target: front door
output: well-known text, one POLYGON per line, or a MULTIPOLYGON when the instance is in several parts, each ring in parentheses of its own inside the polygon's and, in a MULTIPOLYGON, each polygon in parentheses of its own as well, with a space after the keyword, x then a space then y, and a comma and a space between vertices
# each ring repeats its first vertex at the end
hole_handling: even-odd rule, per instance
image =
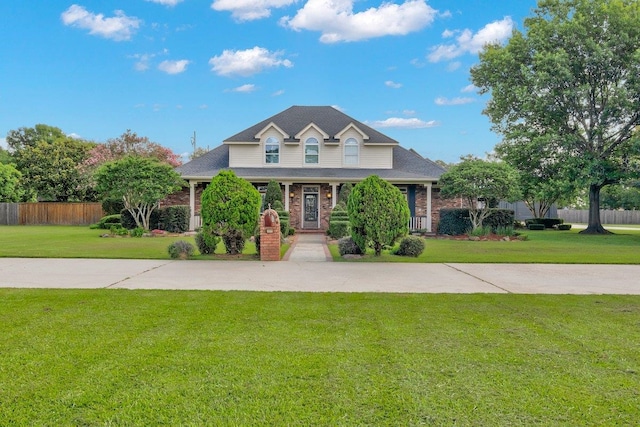
POLYGON ((318 218, 319 218, 318 211, 318 193, 309 193, 305 192, 304 197, 303 227, 305 229, 316 229, 319 227, 318 218))

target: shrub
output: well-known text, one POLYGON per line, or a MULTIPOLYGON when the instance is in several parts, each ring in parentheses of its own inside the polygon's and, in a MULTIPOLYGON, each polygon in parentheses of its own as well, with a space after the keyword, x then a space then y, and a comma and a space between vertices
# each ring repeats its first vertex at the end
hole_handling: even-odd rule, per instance
POLYGON ((360 248, 351 237, 346 237, 339 239, 338 244, 340 256, 349 255, 358 255, 363 253, 360 248))
POLYGON ((124 228, 121 224, 112 224, 110 228, 109 227, 110 234, 115 235, 128 235, 128 230, 124 228))
POLYGON ((440 218, 438 226, 438 234, 455 235, 460 235, 465 234, 468 230, 472 228, 471 220, 469 218, 469 210, 462 208, 454 208, 450 209, 440 209, 440 218))
POLYGON ((400 243, 399 247, 395 253, 396 255, 405 256, 409 256, 418 257, 424 251, 425 247, 425 242, 423 238, 416 236, 407 236, 402 239, 400 243))
POLYGON ((98 223, 94 224, 91 228, 98 229, 110 229, 111 225, 118 224, 116 225, 121 225, 121 215, 117 214, 112 214, 114 215, 109 215, 102 217, 98 223))
POLYGON ((328 235, 333 238, 340 238, 346 236, 348 236, 350 232, 349 227, 349 222, 341 220, 333 220, 333 218, 330 222, 329 227, 327 231, 328 235))
POLYGON ((105 199, 102 203, 102 208, 105 215, 110 215, 119 214, 124 208, 124 201, 121 199, 105 199))
POLYGON ((542 224, 547 228, 552 228, 561 224, 565 221, 564 220, 560 218, 531 218, 525 220, 525 225, 526 223, 527 227, 531 224, 542 224))
POLYGON ((558 224, 557 229, 563 231, 571 230, 572 226, 571 224, 566 224, 562 223, 564 224, 558 224))
POLYGON ((491 209, 489 215, 484 219, 483 224, 485 226, 489 226, 492 232, 496 232, 498 228, 505 227, 512 227, 515 219, 515 214, 513 210, 507 209, 491 209))
POLYGON ((283 197, 282 190, 279 183, 274 180, 270 180, 267 187, 263 202, 262 210, 265 210, 271 207, 271 209, 278 210, 276 203, 279 203, 281 207, 278 209, 283 209, 282 204, 283 197))
POLYGON ((244 234, 242 230, 230 230, 222 236, 222 240, 225 246, 226 252, 228 254, 239 254, 243 251, 245 244, 245 239, 244 234))
POLYGON ((130 236, 133 237, 142 237, 144 233, 145 230, 141 227, 137 227, 135 228, 129 232, 130 236))
POLYGON ((531 223, 527 225, 527 228, 530 230, 545 230, 545 225, 540 223, 531 223))
POLYGON ((501 226, 496 229, 495 233, 500 236, 512 236, 516 235, 516 232, 513 226, 503 227, 501 226))
POLYGON ((220 239, 219 237, 212 234, 201 231, 195 235, 195 241, 197 246, 200 253, 204 255, 210 254, 214 254, 218 243, 219 243, 220 239))
POLYGON ((480 226, 473 230, 469 230, 467 234, 471 236, 474 236, 481 237, 490 235, 492 231, 491 227, 486 225, 480 226))
POLYGON ((168 206, 159 210, 159 228, 172 233, 182 233, 189 230, 190 212, 190 207, 187 205, 178 205, 174 206, 168 206))
POLYGON ((184 241, 180 240, 172 243, 168 248, 168 252, 172 259, 186 259, 191 257, 194 253, 194 247, 191 243, 184 241))

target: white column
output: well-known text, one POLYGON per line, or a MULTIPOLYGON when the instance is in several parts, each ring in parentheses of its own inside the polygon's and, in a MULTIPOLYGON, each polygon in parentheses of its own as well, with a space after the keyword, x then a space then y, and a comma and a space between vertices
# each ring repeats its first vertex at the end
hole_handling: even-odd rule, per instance
POLYGON ((336 202, 337 196, 337 184, 335 183, 331 183, 331 192, 332 196, 331 201, 331 207, 332 209, 336 206, 337 200, 336 202))
POLYGON ((190 208, 190 221, 189 230, 194 232, 195 228, 195 186, 197 182, 192 180, 189 181, 190 191, 190 204, 189 202, 190 208))
POLYGON ((292 183, 288 182, 283 182, 284 188, 284 202, 285 200, 284 207, 285 211, 289 212, 290 206, 290 199, 289 195, 290 191, 290 185, 292 185, 292 183))
POLYGON ((432 232, 432 183, 428 183, 427 185, 426 183, 427 193, 427 230, 428 232, 432 232))

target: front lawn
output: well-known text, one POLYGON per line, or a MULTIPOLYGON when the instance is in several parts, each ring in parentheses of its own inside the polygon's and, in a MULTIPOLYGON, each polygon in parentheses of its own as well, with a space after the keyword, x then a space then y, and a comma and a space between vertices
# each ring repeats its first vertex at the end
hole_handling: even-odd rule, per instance
MULTIPOLYGON (((166 237, 99 237, 104 234, 108 234, 108 230, 91 229, 83 226, 0 226, 0 257, 55 258, 85 258, 164 259, 170 259, 167 249, 172 242, 179 240, 186 240, 195 246, 194 236, 166 237)), ((243 255, 233 257, 233 259, 242 259, 253 260, 257 259, 254 243, 247 241, 243 255)), ((220 243, 214 255, 201 255, 196 251, 197 255, 193 259, 226 259, 224 245, 220 243)), ((283 255, 289 245, 283 245, 282 252, 283 255)))
MULTIPOLYGON (((417 258, 392 255, 390 250, 384 251, 380 257, 374 257, 372 251, 362 258, 349 259, 349 262, 370 262, 375 261, 394 262, 469 263, 571 263, 598 264, 640 264, 640 230, 615 230, 616 234, 606 235, 580 235, 577 230, 565 231, 545 230, 543 231, 522 231, 527 237, 527 241, 474 241, 437 238, 426 238, 426 248, 422 255, 417 258)), ((339 254, 337 243, 329 247, 335 261, 345 261, 339 254)))
POLYGON ((93 290, 34 290, 0 289, 0 425, 310 425, 327 426, 474 425, 499 426, 522 425, 637 425, 640 412, 640 296, 445 295, 331 294, 234 292, 93 290))

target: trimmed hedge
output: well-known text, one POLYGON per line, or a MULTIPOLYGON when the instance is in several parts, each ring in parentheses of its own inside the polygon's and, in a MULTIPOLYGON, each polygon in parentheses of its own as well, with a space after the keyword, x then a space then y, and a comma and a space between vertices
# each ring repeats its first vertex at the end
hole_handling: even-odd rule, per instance
POLYGON ((159 214, 159 221, 158 228, 172 233, 182 233, 189 230, 190 212, 190 206, 186 205, 178 205, 174 206, 168 206, 160 209, 159 214))
POLYGON ((91 226, 93 227, 90 228, 105 229, 110 229, 111 226, 115 224, 120 225, 121 225, 121 215, 119 214, 111 214, 113 215, 108 215, 101 218, 99 222, 91 226))
POLYGON ((571 230, 572 226, 571 224, 566 224, 562 223, 564 224, 559 224, 557 227, 558 230, 563 231, 571 230))
POLYGON ((527 228, 530 230, 545 230, 545 225, 540 223, 531 223, 527 225, 527 228))
POLYGON ((553 228, 559 225, 564 223, 564 220, 560 218, 531 218, 525 220, 525 225, 528 226, 531 224, 542 224, 547 228, 553 228))
MULTIPOLYGON (((438 234, 457 235, 466 234, 472 227, 468 208, 449 208, 440 210, 440 218, 438 228, 438 234)), ((483 222, 483 226, 491 227, 492 233, 501 228, 513 226, 515 215, 513 210, 505 209, 490 209, 491 212, 483 222)))
POLYGON ((350 225, 349 221, 337 220, 331 220, 327 232, 330 237, 335 238, 340 238, 349 235, 349 231, 350 225))

